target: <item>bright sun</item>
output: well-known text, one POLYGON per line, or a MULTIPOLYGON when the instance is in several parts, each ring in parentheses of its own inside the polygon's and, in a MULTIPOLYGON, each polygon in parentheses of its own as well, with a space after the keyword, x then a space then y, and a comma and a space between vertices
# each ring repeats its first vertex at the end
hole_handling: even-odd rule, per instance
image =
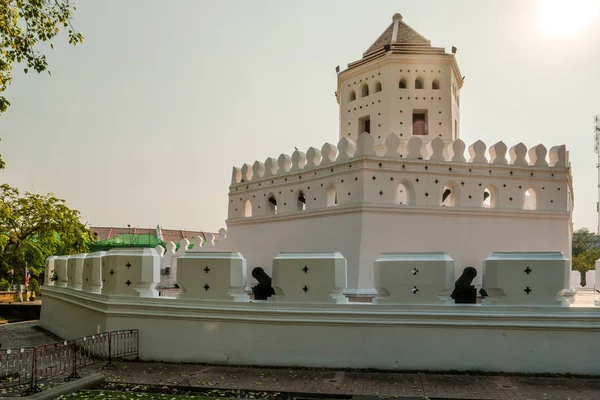
POLYGON ((540 27, 543 33, 554 36, 571 36, 579 33, 591 24, 596 18, 599 8, 600 0, 540 0, 538 16, 540 27))

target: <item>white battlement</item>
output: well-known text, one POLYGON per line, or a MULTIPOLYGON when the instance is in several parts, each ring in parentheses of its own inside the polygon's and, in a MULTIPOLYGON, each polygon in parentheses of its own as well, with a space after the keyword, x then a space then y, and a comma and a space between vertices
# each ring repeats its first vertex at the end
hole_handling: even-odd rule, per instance
MULTIPOLYGON (((569 260, 560 252, 535 252, 503 253, 492 252, 483 262, 484 288, 490 292, 489 297, 500 297, 483 305, 542 305, 569 306, 568 302, 556 300, 569 285, 569 260)), ((439 252, 381 253, 369 262, 376 266, 369 271, 375 276, 374 287, 379 295, 372 304, 393 306, 412 305, 435 305, 458 306, 449 298, 455 281, 460 274, 455 273, 454 261, 450 253, 439 252)), ((69 268, 69 282, 87 282, 79 288, 73 285, 57 285, 63 289, 103 296, 157 297, 154 289, 159 280, 160 256, 153 248, 117 248, 106 252, 86 253, 47 259, 71 262, 81 260, 82 268, 69 268)), ((281 253, 271 260, 273 296, 267 301, 283 303, 346 304, 347 300, 342 293, 347 286, 347 260, 340 252, 281 253)), ((206 247, 199 243, 192 249, 186 249, 174 261, 179 270, 177 282, 183 289, 180 298, 190 300, 250 302, 245 290, 248 286, 246 259, 242 253, 219 250, 217 245, 206 247)))
POLYGON ((446 146, 442 139, 436 138, 425 146, 419 137, 412 137, 402 146, 398 135, 389 134, 382 150, 375 150, 372 135, 362 133, 357 143, 345 138, 341 138, 337 146, 325 142, 320 151, 312 146, 305 154, 297 150, 290 156, 282 153, 277 160, 269 158, 264 162, 256 161, 253 165, 245 164, 240 168, 234 167, 229 197, 229 219, 258 217, 326 208, 326 207, 364 204, 427 207, 444 207, 541 211, 570 211, 572 207, 572 183, 565 145, 552 147, 549 151, 541 144, 528 149, 522 142, 508 149, 503 142, 493 144, 486 155, 487 144, 479 140, 468 147, 468 160, 465 156, 466 145, 459 138, 446 146))

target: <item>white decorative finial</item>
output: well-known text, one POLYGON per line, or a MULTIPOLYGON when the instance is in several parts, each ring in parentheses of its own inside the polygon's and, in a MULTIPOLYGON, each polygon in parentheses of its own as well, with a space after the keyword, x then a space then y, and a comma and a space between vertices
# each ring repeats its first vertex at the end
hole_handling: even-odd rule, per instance
MULTIPOLYGON (((398 38, 398 30, 401 19, 402 21, 402 16, 400 13, 396 13, 393 17, 393 28, 391 40, 391 44, 397 42, 398 38)), ((386 50, 389 51, 389 50, 390 49, 386 50)))

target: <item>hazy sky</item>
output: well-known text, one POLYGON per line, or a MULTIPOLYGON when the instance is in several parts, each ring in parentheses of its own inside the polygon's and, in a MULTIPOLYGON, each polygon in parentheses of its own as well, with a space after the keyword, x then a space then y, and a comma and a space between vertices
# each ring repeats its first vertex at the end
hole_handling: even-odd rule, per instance
POLYGON ((357 60, 390 23, 393 13, 402 12, 404 21, 441 48, 458 47, 457 60, 465 81, 461 96, 461 137, 468 145, 480 138, 489 145, 502 139, 509 147, 522 140, 527 146, 566 144, 570 153, 575 185, 574 227, 596 229, 596 156, 593 151, 593 116, 600 112, 600 32, 599 1, 566 1, 566 10, 534 0, 410 1, 288 1, 78 0, 75 25, 85 35, 84 45, 73 47, 58 39, 48 57, 53 76, 16 73, 13 85, 6 94, 13 106, 0 119, 0 151, 8 164, 0 179, 24 190, 51 192, 82 212, 84 222, 102 226, 155 226, 216 231, 225 224, 232 166, 293 152, 295 146, 303 150, 338 140, 338 108, 334 95, 336 83, 335 67, 357 60))

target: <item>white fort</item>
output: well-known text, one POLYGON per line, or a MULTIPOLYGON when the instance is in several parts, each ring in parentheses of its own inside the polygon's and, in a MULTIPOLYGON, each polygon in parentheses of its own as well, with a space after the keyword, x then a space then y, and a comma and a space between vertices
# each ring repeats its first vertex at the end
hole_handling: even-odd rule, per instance
POLYGON ((454 55, 433 46, 395 14, 391 24, 360 59, 338 74, 339 138, 333 143, 234 167, 228 201, 227 229, 207 239, 181 240, 178 250, 173 242, 164 249, 117 249, 87 254, 51 257, 47 261, 40 326, 64 338, 120 329, 140 329, 140 356, 147 360, 233 364, 419 370, 469 370, 552 373, 600 374, 595 354, 600 353, 600 306, 574 304, 569 288, 572 227, 573 190, 568 153, 563 145, 550 147, 477 141, 467 146, 460 138, 460 91, 463 81, 454 55), (479 295, 476 303, 458 304, 452 294, 456 281, 467 266, 479 295), (260 267, 271 276, 273 295, 264 301, 251 298, 252 270, 260 267), (175 297, 161 296, 156 288, 166 267, 182 291, 175 297))
POLYGON ((372 264, 382 252, 414 252, 441 251, 449 253, 455 259, 457 272, 470 264, 481 271, 482 261, 493 251, 562 251, 570 258, 572 227, 572 180, 565 146, 547 147, 540 145, 527 149, 521 142, 509 148, 501 141, 487 145, 481 140, 467 146, 460 138, 460 91, 463 81, 454 55, 432 46, 429 41, 404 23, 400 14, 395 14, 392 23, 360 59, 338 74, 337 100, 340 106, 340 130, 337 145, 331 143, 234 168, 229 195, 228 232, 222 248, 241 252, 246 258, 250 269, 258 265, 269 271, 272 260, 279 252, 341 252, 348 261, 348 296, 374 295, 372 264))

